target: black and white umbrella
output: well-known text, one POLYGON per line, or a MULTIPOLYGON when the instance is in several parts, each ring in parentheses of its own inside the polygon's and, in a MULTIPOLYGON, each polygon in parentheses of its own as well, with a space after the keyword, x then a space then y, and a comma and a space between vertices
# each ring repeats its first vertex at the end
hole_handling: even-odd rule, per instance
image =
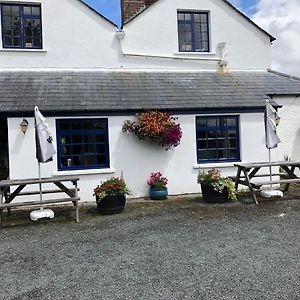
POLYGON ((270 150, 277 147, 277 146, 281 141, 277 134, 276 129, 280 119, 277 112, 274 108, 270 103, 269 100, 266 100, 265 115, 265 127, 266 143, 266 147, 270 150))
MULTIPOLYGON (((281 141, 276 131, 277 125, 279 124, 280 118, 277 112, 268 100, 266 100, 265 109, 265 138, 266 146, 269 152, 269 162, 271 163, 272 159, 271 158, 271 149, 272 149, 276 148, 281 141)), ((282 196, 282 192, 278 191, 269 191, 263 194, 267 197, 276 196, 282 196)), ((272 169, 271 165, 269 169, 270 173, 270 181, 272 181, 272 169)))
MULTIPOLYGON (((41 174, 41 163, 46 163, 52 161, 52 157, 56 152, 53 143, 53 139, 46 120, 39 110, 37 105, 34 110, 35 128, 35 136, 36 152, 36 156, 38 163, 39 181, 40 201, 42 206, 42 193, 41 174)), ((40 210, 36 211, 32 211, 30 215, 31 220, 35 221, 42 218, 54 218, 54 212, 48 209, 44 211, 43 207, 41 206, 40 210)))

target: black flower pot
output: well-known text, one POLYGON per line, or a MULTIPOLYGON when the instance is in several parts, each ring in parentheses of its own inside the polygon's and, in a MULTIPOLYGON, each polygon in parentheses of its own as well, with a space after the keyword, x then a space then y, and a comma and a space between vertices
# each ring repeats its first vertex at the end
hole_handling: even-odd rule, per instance
POLYGON ((124 209, 126 200, 126 196, 124 195, 108 195, 101 199, 96 195, 96 201, 98 208, 99 212, 102 214, 114 214, 121 213, 124 209))
POLYGON ((205 202, 212 203, 223 203, 228 201, 228 192, 227 187, 224 187, 222 192, 221 193, 215 190, 214 191, 214 186, 201 183, 201 188, 203 199, 205 202))

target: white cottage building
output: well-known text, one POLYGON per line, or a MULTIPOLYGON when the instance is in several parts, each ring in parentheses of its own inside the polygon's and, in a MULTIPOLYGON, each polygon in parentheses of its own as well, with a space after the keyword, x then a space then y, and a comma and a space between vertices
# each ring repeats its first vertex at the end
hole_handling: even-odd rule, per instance
POLYGON ((276 39, 259 27, 225 0, 122 0, 123 25, 121 29, 79 0, 46 0, 12 1, 0 2, 1 11, 0 86, 0 161, 1 177, 15 179, 36 177, 38 173, 35 156, 33 111, 36 104, 46 117, 53 135, 57 153, 53 161, 42 166, 43 176, 75 174, 80 176, 80 196, 83 201, 93 201, 93 189, 100 181, 112 176, 118 176, 123 172, 133 197, 145 196, 149 193, 146 182, 151 172, 161 171, 169 180, 169 194, 197 193, 199 189, 196 180, 198 170, 214 167, 220 168, 225 175, 234 174, 233 162, 263 161, 269 158, 264 139, 264 111, 265 99, 270 99, 275 108, 279 108, 282 102, 290 103, 299 109, 300 79, 270 71, 271 61, 271 44, 276 39), (167 152, 158 146, 143 142, 122 132, 124 120, 134 120, 136 114, 146 109, 166 111, 175 115, 181 125, 183 136, 179 146, 167 152), (26 135, 20 131, 20 124, 25 117, 29 124, 26 135))

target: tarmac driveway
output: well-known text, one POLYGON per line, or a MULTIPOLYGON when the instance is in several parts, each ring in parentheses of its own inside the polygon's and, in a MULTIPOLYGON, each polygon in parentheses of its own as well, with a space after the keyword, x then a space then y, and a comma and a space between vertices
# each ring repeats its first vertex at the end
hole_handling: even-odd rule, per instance
POLYGON ((138 299, 290 299, 300 299, 299 279, 300 269, 299 261, 300 237, 300 200, 268 201, 258 206, 242 204, 205 205, 197 199, 185 199, 150 203, 129 203, 122 214, 111 216, 99 216, 94 208, 84 209, 81 223, 77 224, 64 219, 64 213, 59 213, 55 222, 10 226, 0 231, 1 242, 0 247, 0 299, 138 299))

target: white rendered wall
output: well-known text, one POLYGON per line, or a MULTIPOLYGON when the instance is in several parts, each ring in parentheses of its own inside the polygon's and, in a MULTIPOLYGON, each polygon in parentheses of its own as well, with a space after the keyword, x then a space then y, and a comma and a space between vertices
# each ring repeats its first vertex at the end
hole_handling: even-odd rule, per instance
MULTIPOLYGON (((195 121, 195 115, 179 115, 178 121, 181 125, 183 133, 181 144, 175 149, 167 151, 157 146, 138 141, 135 136, 124 134, 121 130, 124 120, 133 119, 133 116, 114 116, 108 118, 109 128, 109 139, 111 170, 107 170, 104 174, 100 171, 81 171, 57 172, 57 166, 56 155, 53 162, 42 165, 42 177, 63 174, 79 174, 80 178, 79 184, 81 200, 86 201, 94 201, 93 194, 93 189, 100 181, 112 176, 119 176, 123 172, 127 183, 132 192, 131 197, 148 196, 147 180, 152 172, 161 171, 169 180, 168 188, 170 194, 198 193, 200 189, 197 183, 197 176, 200 166, 203 170, 214 166, 221 169, 224 175, 233 175, 236 171, 231 164, 197 165, 196 156, 195 121)), ((20 132, 19 125, 23 118, 9 118, 8 125, 10 134, 9 139, 10 179, 38 177, 38 169, 35 154, 33 119, 28 117, 29 129, 25 135, 20 132)), ((263 113, 240 114, 240 131, 241 157, 243 162, 263 161, 268 157, 264 142, 263 113)), ((55 118, 49 116, 47 120, 55 139, 55 118)))
POLYGON ((287 97, 278 97, 274 98, 275 101, 284 106, 278 111, 281 118, 280 124, 277 128, 277 132, 282 142, 278 146, 279 158, 283 161, 284 155, 288 155, 292 160, 300 161, 300 118, 299 120, 300 112, 300 98, 291 96, 290 97, 286 96, 287 97))
MULTIPOLYGON (((77 0, 25 0, 21 3, 40 3, 42 11, 43 50, 19 49, 3 49, 1 41, 0 50, 0 64, 1 68, 5 68, 9 67, 16 68, 31 68, 54 67, 58 68, 71 67, 76 68, 85 67, 94 68, 98 67, 112 68, 118 67, 119 42, 115 38, 116 27, 108 22, 77 0)), ((19 2, 21 1, 12 0, 8 3, 19 2)))
MULTIPOLYGON (((165 56, 170 57, 164 61, 168 61, 169 67, 179 67, 187 62, 181 62, 178 58, 183 58, 191 59, 198 58, 204 60, 190 62, 190 68, 217 70, 218 66, 216 62, 212 60, 208 63, 208 59, 216 59, 220 57, 218 48, 218 44, 224 42, 227 44, 227 48, 228 56, 225 58, 229 61, 228 70, 265 70, 271 66, 271 52, 270 37, 257 28, 225 3, 219 0, 160 0, 154 4, 144 12, 126 25, 124 27, 125 36, 123 42, 123 52, 126 54, 142 54, 152 56, 165 56), (184 54, 178 52, 177 10, 206 11, 210 11, 210 24, 211 54, 199 53, 184 54)), ((127 59, 122 61, 125 67, 130 67, 129 60, 133 66, 138 58, 125 56, 127 59)), ((153 63, 153 59, 148 58, 148 64, 153 63)))

